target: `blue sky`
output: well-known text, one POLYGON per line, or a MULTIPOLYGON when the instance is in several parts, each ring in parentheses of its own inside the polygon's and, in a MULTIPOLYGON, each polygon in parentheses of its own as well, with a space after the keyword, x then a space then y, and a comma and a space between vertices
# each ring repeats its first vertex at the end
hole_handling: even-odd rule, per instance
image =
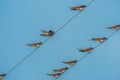
MULTIPOLYGON (((85 10, 71 22, 54 36, 44 45, 39 49, 30 57, 12 72, 3 79, 6 80, 54 80, 53 78, 46 75, 46 73, 52 73, 52 70, 55 69, 67 66, 59 62, 63 61, 67 61, 75 59, 78 59, 86 54, 77 51, 76 48, 84 48, 93 47, 97 45, 98 43, 89 40, 92 38, 97 37, 105 37, 110 35, 115 30, 107 30, 106 27, 114 26, 115 25, 120 24, 120 19, 117 17, 120 13, 119 9, 120 7, 120 0, 95 0, 95 2, 93 3, 85 10)), ((37 42, 44 41, 47 37, 40 37, 40 30, 47 30, 51 29, 55 31, 74 15, 78 12, 76 11, 71 11, 69 7, 87 4, 92 0, 69 0, 71 1, 65 0, 0 0, 0 37, 1 35, 0 44, 0 50, 1 48, 0 57, 1 65, 0 73, 6 73, 13 67, 23 58, 28 54, 36 48, 25 46, 24 44, 37 42)), ((93 52, 89 55, 83 60, 72 68, 58 80, 74 80, 72 79, 79 80, 120 80, 120 56, 119 51, 120 53, 120 47, 119 43, 120 39, 120 31, 119 31, 107 41, 99 47, 93 52)))

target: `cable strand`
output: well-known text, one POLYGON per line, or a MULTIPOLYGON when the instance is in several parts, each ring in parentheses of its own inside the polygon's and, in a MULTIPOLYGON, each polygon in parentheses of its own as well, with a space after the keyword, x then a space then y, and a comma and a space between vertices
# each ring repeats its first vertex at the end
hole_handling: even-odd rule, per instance
POLYGON ((39 49, 37 48, 35 49, 34 49, 31 53, 27 55, 18 63, 11 69, 7 72, 7 75, 13 71, 15 69, 21 64, 29 57, 37 50, 39 49))
MULTIPOLYGON (((17 64, 11 69, 7 72, 7 76, 9 74, 14 70, 21 64, 28 58, 36 51, 40 48, 41 47, 37 48, 30 53, 26 56, 20 61, 17 63, 19 64, 17 64)), ((58 29, 57 28, 56 33, 58 32, 63 28, 69 23, 83 11, 80 11, 77 13, 65 23, 58 29)), ((48 38, 44 41, 42 45, 46 43, 50 38, 53 38, 51 37, 48 38)), ((93 0, 93 1, 94 1, 95 0, 93 0)))
MULTIPOLYGON (((77 65, 78 62, 79 63, 81 61, 91 53, 94 51, 91 52, 86 54, 82 57, 80 58, 76 64, 70 67, 69 70, 76 65, 77 65)), ((113 35, 119 31, 118 29, 117 31, 115 31, 111 34, 107 37, 109 38, 113 36, 113 35)), ((94 47, 94 50, 98 48, 99 46, 103 44, 104 43, 100 43, 94 47)), ((62 75, 66 73, 67 73, 67 71, 62 74, 62 75)), ((56 79, 54 80, 56 80, 60 78, 60 77, 56 79)))

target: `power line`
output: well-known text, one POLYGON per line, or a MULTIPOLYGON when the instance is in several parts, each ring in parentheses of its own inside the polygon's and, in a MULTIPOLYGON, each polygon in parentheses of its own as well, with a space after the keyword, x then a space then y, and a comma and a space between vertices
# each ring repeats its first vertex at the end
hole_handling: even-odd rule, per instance
POLYGON ((7 72, 7 75, 15 69, 23 62, 35 52, 38 48, 34 49, 31 53, 26 56, 17 64, 11 69, 7 72))
MULTIPOLYGON (((7 75, 13 71, 15 69, 21 64, 28 58, 36 51, 40 48, 39 47, 35 49, 33 51, 27 55, 19 62, 11 69, 6 73, 7 75)), ((50 37, 46 39, 43 43, 46 43, 50 38, 50 37)))
MULTIPOLYGON (((72 17, 65 23, 55 32, 57 32, 61 30, 63 28, 76 17, 83 11, 80 11, 77 13, 72 17)), ((86 8, 95 1, 96 0, 92 0, 91 2, 87 4, 86 8)))
POLYGON ((119 31, 120 30, 118 30, 114 32, 110 35, 107 37, 109 38, 119 31))
MULTIPOLYGON (((91 53, 93 52, 91 52, 84 55, 84 56, 79 59, 77 63, 81 61, 91 53)), ((119 31, 118 29, 117 31, 115 31, 107 37, 108 39, 113 36, 113 35, 119 31)), ((94 47, 94 50, 98 48, 99 46, 103 44, 104 43, 100 43, 94 47)), ((69 70, 73 67, 76 65, 72 65, 74 66, 69 67, 69 70)), ((68 72, 64 72, 63 74, 62 72, 62 75, 66 73, 68 72)), ((56 80, 60 78, 61 77, 54 79, 56 80)))
MULTIPOLYGON (((14 70, 27 59, 36 51, 41 47, 39 47, 37 48, 27 55, 19 62, 11 69, 7 72, 7 76, 9 74, 14 70)), ((60 27, 57 31, 56 29, 56 34, 58 32, 63 28, 75 18, 83 11, 80 11, 77 13, 72 17, 65 23, 61 26, 60 27)), ((51 38, 53 37, 50 37, 48 38, 44 41, 42 45, 43 45, 51 38)), ((88 7, 91 3, 95 1, 96 0, 92 0, 87 6, 88 7)))

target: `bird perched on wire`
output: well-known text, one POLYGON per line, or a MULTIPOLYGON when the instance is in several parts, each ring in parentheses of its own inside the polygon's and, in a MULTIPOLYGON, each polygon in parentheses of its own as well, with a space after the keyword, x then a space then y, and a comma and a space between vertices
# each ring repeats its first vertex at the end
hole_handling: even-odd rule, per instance
POLYGON ((71 7, 71 10, 75 10, 80 11, 84 10, 86 7, 86 5, 83 5, 79 6, 71 7))
POLYGON ((0 74, 0 80, 2 80, 6 75, 7 74, 0 74))
POLYGON ((48 31, 41 31, 44 33, 39 35, 44 36, 50 37, 54 35, 56 33, 54 31, 50 30, 48 31))
POLYGON ((89 53, 95 48, 91 47, 90 48, 84 49, 79 49, 79 52, 84 52, 89 53))
POLYGON ((62 73, 57 73, 53 74, 46 74, 53 77, 54 78, 59 78, 60 77, 62 73))
POLYGON ((39 48, 42 44, 42 42, 38 42, 40 43, 35 43, 28 44, 26 45, 34 47, 39 48))
POLYGON ((114 25, 116 26, 108 27, 107 28, 107 29, 111 29, 118 30, 120 29, 120 25, 114 25))
POLYGON ((73 60, 71 61, 63 62, 61 63, 67 64, 71 66, 75 65, 77 62, 77 60, 73 60))
POLYGON ((103 38, 93 38, 90 40, 96 41, 102 43, 106 41, 108 39, 105 37, 101 37, 103 38))
POLYGON ((57 72, 63 73, 68 70, 68 67, 64 67, 66 68, 56 69, 52 71, 57 72))

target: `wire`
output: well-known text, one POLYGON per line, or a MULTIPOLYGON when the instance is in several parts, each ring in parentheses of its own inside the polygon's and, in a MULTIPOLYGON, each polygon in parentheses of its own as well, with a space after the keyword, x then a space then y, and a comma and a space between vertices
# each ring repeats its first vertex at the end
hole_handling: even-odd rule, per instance
MULTIPOLYGON (((36 51, 40 48, 41 47, 37 48, 27 55, 20 61, 11 69, 7 72, 7 76, 9 74, 14 70, 21 64, 28 58, 36 51)), ((77 13, 72 17, 65 23, 58 29, 56 30, 56 34, 58 32, 63 28, 69 23, 83 11, 80 11, 77 13)), ((50 37, 48 38, 44 41, 42 45, 43 45, 51 38, 53 37, 50 37)), ((94 1, 96 0, 92 0, 87 6, 87 7, 94 1)))
MULTIPOLYGON (((94 51, 91 52, 86 54, 82 57, 79 59, 77 63, 81 61, 91 53, 94 51)), ((119 31, 118 29, 117 31, 115 31, 111 34, 108 36, 108 39, 113 36, 113 35, 119 31)), ((104 43, 100 43, 94 47, 94 50, 98 48, 99 46, 103 44, 104 43)), ((74 66, 69 67, 69 70, 73 67, 76 65, 72 65, 74 66)), ((66 73, 68 72, 64 72, 63 74, 62 72, 62 75, 66 73)), ((61 77, 54 79, 56 80, 60 78, 61 77)))
POLYGON ((70 22, 83 11, 80 11, 77 13, 72 17, 65 23, 63 23, 65 24, 61 26, 56 32, 60 31, 62 28, 63 28, 70 22))
POLYGON ((87 7, 95 1, 96 0, 92 0, 91 2, 87 4, 87 7))
POLYGON ((23 62, 35 52, 38 48, 36 48, 36 49, 31 52, 31 53, 26 56, 18 63, 11 69, 8 71, 6 75, 7 75, 13 71, 15 69, 23 62))
POLYGON ((114 32, 110 35, 107 37, 109 38, 119 31, 120 30, 118 30, 114 32))
MULTIPOLYGON (((72 17, 65 23, 55 32, 57 32, 61 30, 63 28, 76 17, 83 11, 80 11, 77 13, 72 17)), ((89 3, 88 3, 86 8, 95 1, 96 0, 93 0, 89 3)))

